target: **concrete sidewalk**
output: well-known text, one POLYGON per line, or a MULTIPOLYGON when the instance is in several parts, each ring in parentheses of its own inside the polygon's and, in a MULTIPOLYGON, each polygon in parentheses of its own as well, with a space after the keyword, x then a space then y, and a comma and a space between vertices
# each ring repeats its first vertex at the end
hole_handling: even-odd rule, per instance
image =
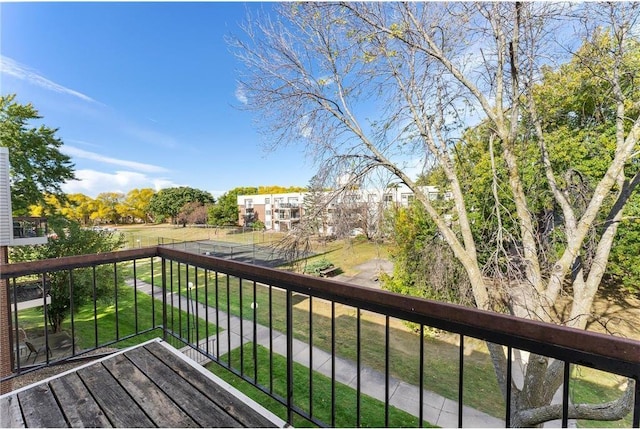
MULTIPOLYGON (((240 317, 230 316, 222 311, 218 311, 216 320, 216 308, 192 301, 175 293, 167 296, 167 303, 176 307, 197 309, 197 316, 205 320, 208 312, 209 323, 217 323, 223 332, 200 341, 204 349, 208 341, 212 356, 221 356, 242 345, 254 341, 254 323, 248 319, 242 322, 242 339, 240 335, 240 317)), ((458 427, 458 403, 427 390, 423 390, 423 418, 432 424, 443 427, 458 427)), ((293 360, 330 378, 332 373, 332 355, 314 346, 312 351, 307 343, 293 339, 293 360)), ((389 404, 415 416, 419 415, 419 387, 391 377, 389 381, 389 404)), ((385 375, 361 364, 360 379, 361 393, 385 402, 385 375)), ((287 353, 286 335, 262 325, 256 324, 255 338, 258 344, 268 349, 273 344, 273 352, 286 357, 287 353)), ((504 427, 504 421, 469 407, 463 406, 463 426, 468 427, 504 427)), ((335 356, 335 380, 356 390, 357 384, 357 367, 355 362, 335 356)), ((139 291, 151 294, 151 285, 138 279, 136 284, 139 291)), ((202 356, 189 347, 184 349, 192 359, 204 364, 202 356)), ((162 299, 162 289, 155 286, 153 293, 155 298, 162 299)), ((125 282, 131 286, 135 285, 132 278, 125 282)))

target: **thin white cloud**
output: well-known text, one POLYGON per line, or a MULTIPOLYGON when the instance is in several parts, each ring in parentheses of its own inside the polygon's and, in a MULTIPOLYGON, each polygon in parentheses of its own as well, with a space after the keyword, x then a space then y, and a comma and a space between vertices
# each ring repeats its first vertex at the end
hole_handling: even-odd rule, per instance
POLYGON ((0 73, 6 74, 28 82, 32 84, 54 92, 71 95, 89 102, 97 103, 97 101, 82 93, 56 83, 48 79, 24 65, 6 56, 0 55, 0 73))
POLYGON ((105 192, 117 192, 126 193, 133 189, 154 188, 156 191, 164 188, 180 186, 167 179, 150 177, 142 173, 126 171, 116 171, 112 173, 108 173, 87 169, 75 170, 77 180, 70 181, 62 185, 62 190, 66 193, 70 194, 75 193, 81 193, 94 198, 99 194, 105 192))
POLYGON ((169 171, 162 167, 138 162, 118 159, 105 156, 94 152, 86 151, 82 149, 66 145, 62 145, 61 151, 73 157, 92 160, 107 164, 117 165, 133 169, 141 172, 150 173, 161 173, 169 171))
POLYGON ((244 90, 242 87, 238 86, 235 92, 235 96, 238 101, 245 105, 248 103, 248 99, 244 90))

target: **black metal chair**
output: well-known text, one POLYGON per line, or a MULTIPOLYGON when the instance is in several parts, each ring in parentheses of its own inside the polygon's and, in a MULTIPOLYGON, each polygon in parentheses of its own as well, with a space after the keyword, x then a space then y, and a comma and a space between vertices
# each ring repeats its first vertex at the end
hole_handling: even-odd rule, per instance
POLYGON ((27 362, 31 355, 35 353, 35 355, 32 363, 36 363, 35 362, 40 352, 42 352, 46 350, 48 358, 52 356, 52 353, 50 349, 47 345, 44 345, 38 348, 34 346, 34 344, 28 341, 24 341, 26 345, 29 350, 29 354, 26 358, 27 362))

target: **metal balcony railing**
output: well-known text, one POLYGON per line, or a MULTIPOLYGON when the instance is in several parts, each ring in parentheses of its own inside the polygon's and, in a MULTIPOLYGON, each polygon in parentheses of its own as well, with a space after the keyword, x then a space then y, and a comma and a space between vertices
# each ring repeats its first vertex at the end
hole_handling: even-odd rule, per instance
POLYGON ((159 246, 108 253, 4 265, 0 275, 15 296, 22 281, 47 278, 52 294, 69 294, 67 318, 55 330, 45 329, 52 319, 45 305, 42 310, 18 310, 15 298, 11 313, 14 373, 18 374, 39 367, 85 356, 90 351, 131 345, 158 336, 191 352, 193 357, 236 375, 234 384, 247 383, 281 409, 285 419, 294 425, 302 419, 320 426, 371 426, 369 400, 378 400, 382 420, 376 424, 387 426, 437 424, 444 426, 478 425, 473 419, 478 415, 488 416, 491 426, 512 424, 512 394, 519 382, 515 379, 520 355, 531 353, 562 362, 563 384, 561 391, 561 423, 566 427, 575 411, 570 395, 573 385, 580 384, 575 371, 597 370, 609 377, 634 380, 632 417, 624 425, 640 426, 640 341, 567 328, 464 307, 405 296, 321 278, 311 277, 159 246), (514 378, 503 393, 498 389, 492 363, 484 351, 485 341, 502 347, 509 367, 506 376, 514 378), (438 392, 444 399, 440 415, 451 414, 453 421, 435 421, 430 417, 431 391, 438 380, 450 390, 438 392), (434 327, 456 341, 441 344, 425 333, 434 327), (413 392, 414 401, 393 399, 400 390, 413 392), (398 417, 397 410, 404 410, 415 418, 409 422, 398 417), (345 396, 344 385, 350 387, 351 396, 345 396))

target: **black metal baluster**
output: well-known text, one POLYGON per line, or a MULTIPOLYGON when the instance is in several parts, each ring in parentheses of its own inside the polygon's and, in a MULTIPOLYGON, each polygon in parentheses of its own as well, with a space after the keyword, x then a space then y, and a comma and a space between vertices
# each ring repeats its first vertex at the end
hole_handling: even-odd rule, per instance
MULTIPOLYGON (((192 309, 192 300, 190 283, 189 278, 189 264, 185 264, 185 278, 186 300, 186 305, 187 321, 186 319, 187 327, 187 343, 192 344, 191 332, 193 328, 192 323, 192 315, 190 310, 192 309)), ((182 296, 180 298, 182 301, 182 296)))
POLYGON ((151 326, 155 328, 156 324, 155 303, 155 292, 154 288, 155 284, 154 279, 155 281, 154 262, 154 258, 150 256, 150 268, 151 290, 151 294, 152 320, 152 324, 151 326))
POLYGON ((389 356, 390 358, 390 338, 389 317, 388 314, 385 318, 385 401, 384 405, 385 409, 385 427, 389 427, 389 399, 390 387, 389 383, 390 363, 389 356))
POLYGON ((562 404, 562 427, 567 429, 568 425, 568 418, 569 396, 570 368, 570 363, 565 360, 563 371, 563 381, 562 404))
MULTIPOLYGON (((72 340, 72 356, 75 351, 75 319, 74 315, 75 311, 74 298, 73 270, 69 270, 69 291, 70 291, 69 295, 70 315, 71 334, 72 340)), ((49 346, 47 342, 46 348, 47 356, 48 355, 49 346)))
POLYGON ((357 340, 356 338, 357 346, 357 373, 356 375, 357 379, 356 400, 357 398, 356 407, 356 426, 361 427, 361 374, 361 311, 359 307, 357 310, 357 340))
POLYGON ((133 283, 134 305, 134 316, 135 330, 136 334, 139 332, 138 313, 137 287, 137 278, 136 261, 134 258, 133 263, 133 283))
POLYGON ((170 292, 171 302, 170 306, 171 314, 171 330, 172 334, 175 334, 175 324, 174 315, 175 311, 174 304, 174 296, 173 283, 174 279, 173 270, 173 260, 169 260, 170 288, 170 292))
POLYGON ((228 363, 229 368, 231 368, 231 329, 230 325, 232 316, 230 304, 230 282, 229 275, 226 275, 226 294, 227 326, 227 337, 228 347, 227 351, 228 363))
POLYGON ((205 321, 205 326, 206 348, 206 352, 209 356, 211 353, 209 342, 209 338, 210 334, 209 329, 209 316, 208 293, 209 293, 208 286, 208 281, 210 273, 208 269, 205 269, 204 274, 204 291, 205 295, 204 299, 205 321))
POLYGON ((335 393, 336 367, 336 343, 335 308, 335 301, 332 300, 331 305, 331 359, 332 363, 331 370, 331 426, 334 427, 336 426, 336 421, 335 417, 336 411, 336 397, 335 393))
POLYGON ((511 385, 512 377, 512 347, 507 345, 507 361, 506 394, 506 406, 505 427, 511 427, 511 397, 512 389, 511 385))
POLYGON ((243 279, 238 276, 239 292, 239 304, 240 326, 240 372, 243 377, 244 374, 244 332, 243 327, 244 323, 243 308, 243 279))
POLYGON ((464 336, 460 333, 459 361, 459 375, 458 398, 458 427, 462 429, 463 413, 463 379, 464 357, 464 336))
MULTIPOLYGON (((198 308, 199 310, 198 291, 198 267, 194 266, 194 272, 195 296, 193 299, 195 300, 194 304, 195 310, 195 318, 194 322, 195 326, 195 342, 199 350, 201 349, 199 341, 200 340, 199 331, 199 315, 198 308)), ((207 341, 205 338, 205 344, 207 341)))
POLYGON ((424 324, 420 324, 420 353, 419 372, 420 370, 419 379, 419 427, 422 428, 424 420, 424 370, 425 372, 424 363, 424 324))
POLYGON ((96 266, 92 266, 92 280, 93 298, 94 334, 94 344, 95 348, 98 348, 99 340, 98 328, 97 305, 97 287, 96 270, 96 266))
POLYGON ((179 337, 181 340, 184 339, 182 325, 182 294, 181 296, 182 289, 181 266, 182 265, 179 261, 177 264, 177 282, 178 290, 177 294, 178 304, 178 321, 179 337))
POLYGON ((309 295, 309 414, 312 419, 313 417, 313 297, 309 295))
POLYGON ((163 256, 161 259, 161 265, 162 287, 162 318, 163 340, 167 342, 167 327, 168 323, 167 308, 167 290, 166 267, 166 260, 163 256))
MULTIPOLYGON (((16 283, 16 278, 14 277, 12 278, 13 290, 12 288, 13 294, 14 320, 15 341, 16 359, 16 368, 18 373, 20 373, 20 367, 21 369, 20 360, 20 347, 19 328, 18 307, 18 303, 16 283)), ((46 289, 42 294, 46 295, 46 289)), ((8 280, 6 284, 9 284, 8 280)), ((46 320, 45 325, 46 327, 46 320)))
POLYGON ((292 292, 289 288, 286 293, 286 320, 287 326, 286 330, 287 340, 287 397, 287 422, 292 425, 293 421, 293 402, 294 398, 293 383, 293 309, 292 292))
POLYGON ((257 295, 257 288, 256 281, 253 281, 253 352, 254 380, 257 385, 258 381, 258 359, 257 355, 258 351, 257 336, 257 314, 258 310, 257 295))
POLYGON ((115 314, 116 336, 116 341, 120 339, 119 332, 119 322, 118 299, 118 290, 117 271, 117 267, 116 263, 113 263, 114 280, 115 308, 115 314))
POLYGON ((214 271, 215 279, 214 283, 215 287, 215 305, 216 311, 215 315, 216 323, 216 356, 219 360, 220 352, 220 345, 219 336, 220 332, 219 313, 219 288, 218 271, 214 271))
POLYGON ((43 273, 42 278, 43 301, 44 319, 44 325, 45 347, 45 351, 47 359, 48 364, 48 343, 49 345, 48 336, 48 330, 49 332, 48 323, 48 306, 46 300, 46 295, 47 297, 46 290, 47 292, 46 285, 46 275, 47 274, 43 273))
POLYGON ((270 371, 269 384, 269 391, 272 395, 273 391, 273 311, 272 292, 273 286, 269 284, 269 293, 268 297, 269 303, 269 367, 270 371))

